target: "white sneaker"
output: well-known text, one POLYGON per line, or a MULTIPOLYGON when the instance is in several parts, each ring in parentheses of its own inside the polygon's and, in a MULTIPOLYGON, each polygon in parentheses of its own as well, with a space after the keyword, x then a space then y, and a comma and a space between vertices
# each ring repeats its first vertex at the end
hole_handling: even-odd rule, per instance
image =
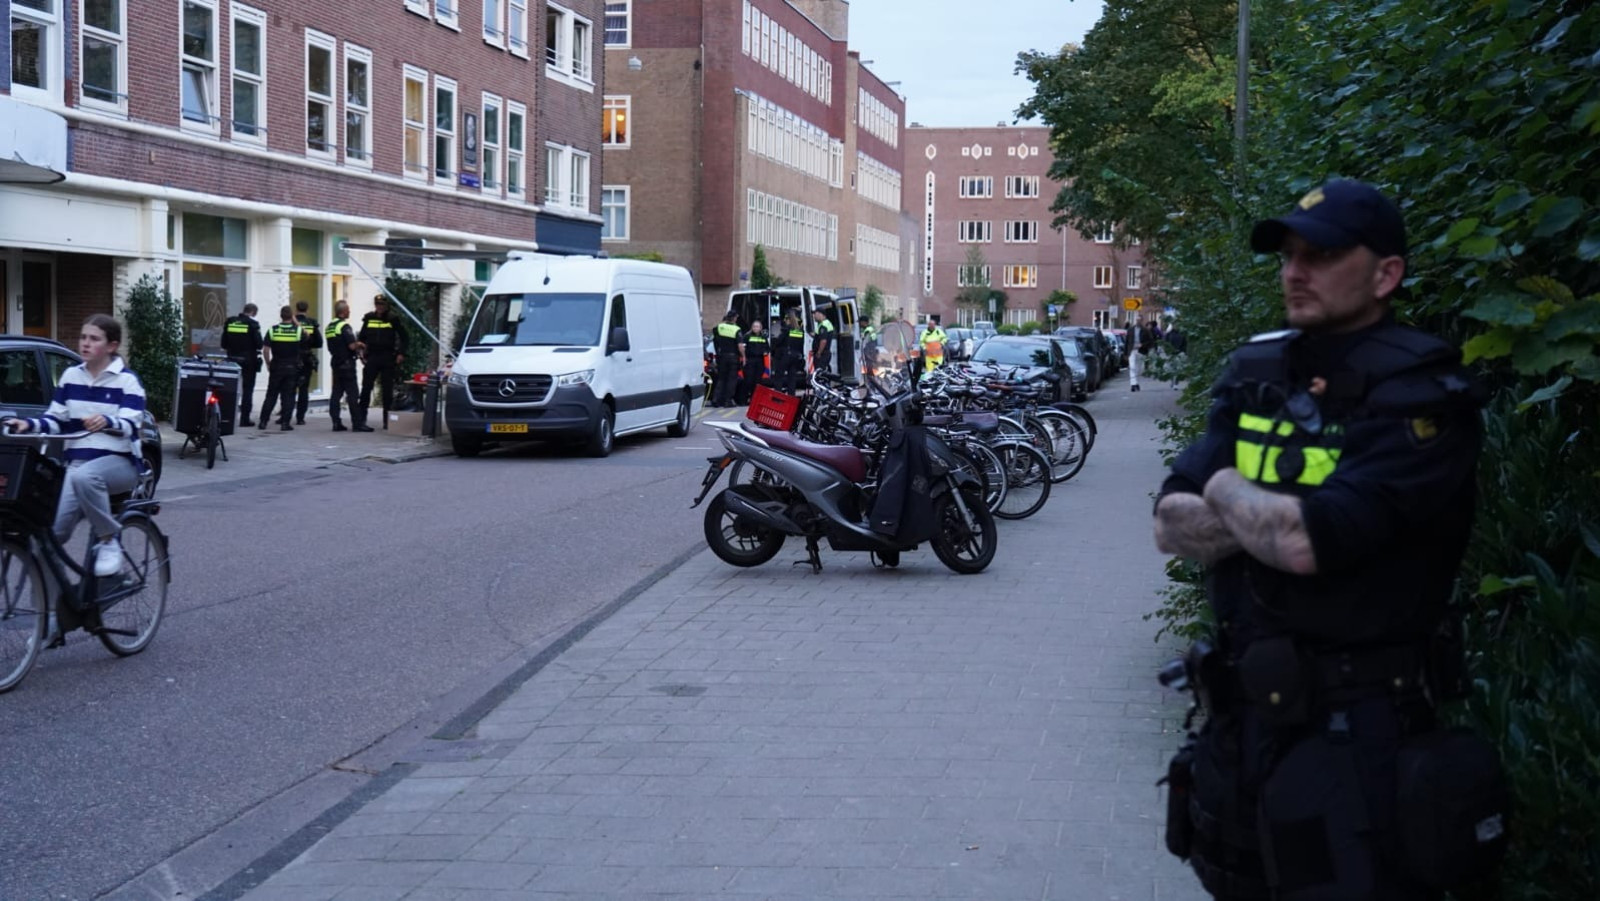
POLYGON ((108 577, 116 575, 120 572, 123 566, 123 551, 119 540, 115 537, 99 544, 96 551, 94 567, 94 572, 97 577, 108 577))

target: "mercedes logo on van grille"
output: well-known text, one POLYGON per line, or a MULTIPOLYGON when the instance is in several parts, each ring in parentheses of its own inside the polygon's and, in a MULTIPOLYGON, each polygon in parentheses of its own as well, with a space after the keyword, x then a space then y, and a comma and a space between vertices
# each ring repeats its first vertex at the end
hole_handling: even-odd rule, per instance
POLYGON ((514 379, 506 378, 499 385, 498 392, 502 397, 511 398, 516 392, 516 383, 514 379))

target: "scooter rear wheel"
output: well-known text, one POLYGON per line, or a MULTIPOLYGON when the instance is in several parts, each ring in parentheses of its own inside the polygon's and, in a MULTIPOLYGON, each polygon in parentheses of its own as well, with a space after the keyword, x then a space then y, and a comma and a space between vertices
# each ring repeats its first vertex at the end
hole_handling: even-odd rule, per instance
POLYGON ((728 564, 743 567, 757 566, 771 560, 781 548, 785 537, 782 533, 741 519, 728 511, 724 500, 726 490, 713 497, 707 506, 704 521, 704 533, 709 546, 715 555, 728 564))

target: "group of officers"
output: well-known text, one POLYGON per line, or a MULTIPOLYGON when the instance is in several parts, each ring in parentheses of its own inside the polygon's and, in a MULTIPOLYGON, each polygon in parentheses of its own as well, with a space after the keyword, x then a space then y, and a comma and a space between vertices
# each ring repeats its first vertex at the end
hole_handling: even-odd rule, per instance
POLYGON ((333 320, 324 328, 308 314, 308 304, 303 301, 280 308, 280 321, 264 332, 255 316, 259 308, 251 302, 225 323, 221 343, 225 355, 241 369, 239 426, 266 428, 280 399, 283 407, 277 420, 280 431, 292 431, 293 425, 305 425, 312 376, 317 366, 317 351, 325 345, 329 351, 332 379, 329 402, 332 431, 374 432, 367 422, 374 384, 379 386, 385 426, 393 399, 393 388, 408 340, 406 329, 390 309, 386 295, 374 298, 374 311, 363 316, 358 330, 352 327, 348 302, 336 301, 333 320), (251 418, 256 378, 264 361, 268 372, 267 391, 258 421, 251 418), (349 410, 351 426, 343 425, 340 410, 341 397, 349 410), (355 364, 363 363, 363 375, 358 395, 355 364))
MULTIPOLYGON (((733 407, 748 404, 757 385, 770 368, 774 388, 792 394, 804 386, 806 375, 806 333, 801 324, 801 313, 791 309, 783 318, 781 327, 768 336, 760 319, 752 321, 748 330, 739 328, 736 312, 729 311, 713 331, 712 340, 715 366, 711 407, 733 407)), ((821 310, 813 310, 811 369, 818 372, 831 372, 836 327, 821 310)))

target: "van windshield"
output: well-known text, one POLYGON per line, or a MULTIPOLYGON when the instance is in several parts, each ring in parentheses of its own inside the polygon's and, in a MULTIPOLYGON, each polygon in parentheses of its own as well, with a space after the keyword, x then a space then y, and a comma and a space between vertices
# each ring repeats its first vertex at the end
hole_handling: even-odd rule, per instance
POLYGON ((605 303, 604 294, 527 293, 487 295, 467 337, 467 346, 599 346, 605 303))

